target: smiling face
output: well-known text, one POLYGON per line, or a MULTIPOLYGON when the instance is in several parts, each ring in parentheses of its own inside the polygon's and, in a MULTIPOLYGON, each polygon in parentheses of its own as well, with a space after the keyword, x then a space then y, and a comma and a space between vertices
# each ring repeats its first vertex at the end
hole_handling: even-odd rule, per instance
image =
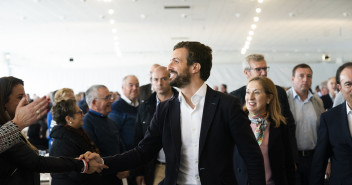
MULTIPOLYGON (((9 98, 8 102, 5 105, 6 110, 8 113, 11 119, 13 119, 14 118, 17 106, 22 98, 24 96, 25 96, 24 86, 21 84, 17 84, 19 85, 14 86, 10 95, 9 98)), ((28 104, 27 100, 26 103, 27 104, 28 104)))
POLYGON ((107 114, 111 112, 111 105, 113 101, 111 98, 111 95, 108 89, 106 88, 99 88, 97 91, 97 98, 96 96, 92 103, 92 110, 93 110, 102 114, 103 114, 104 116, 109 115, 107 114))
POLYGON ((261 84, 257 81, 252 81, 247 84, 246 94, 245 96, 246 106, 248 111, 253 114, 260 114, 266 112, 266 105, 270 103, 271 99, 265 92, 265 91, 261 84))
POLYGON ((139 88, 139 83, 138 79, 134 76, 128 76, 124 81, 122 87, 122 91, 125 96, 130 100, 133 102, 138 98, 140 87, 139 88))
POLYGON ((176 87, 181 88, 189 84, 190 84, 191 76, 189 69, 190 68, 187 64, 187 62, 188 52, 186 48, 178 48, 173 51, 172 58, 170 64, 168 65, 168 69, 170 73, 170 85, 176 87))
POLYGON ((340 91, 347 102, 347 103, 351 109, 352 105, 352 67, 345 67, 347 68, 343 69, 340 75, 340 84, 338 84, 338 89, 339 87, 340 91))

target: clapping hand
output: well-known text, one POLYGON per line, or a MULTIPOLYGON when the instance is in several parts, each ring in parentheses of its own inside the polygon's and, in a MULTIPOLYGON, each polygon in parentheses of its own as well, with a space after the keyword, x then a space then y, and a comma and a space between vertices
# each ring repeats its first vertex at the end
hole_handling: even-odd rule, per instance
POLYGON ((100 156, 99 154, 90 152, 89 151, 84 154, 80 155, 79 159, 84 159, 89 163, 89 167, 87 173, 90 174, 96 172, 100 173, 102 170, 107 168, 109 167, 103 164, 103 160, 100 156))

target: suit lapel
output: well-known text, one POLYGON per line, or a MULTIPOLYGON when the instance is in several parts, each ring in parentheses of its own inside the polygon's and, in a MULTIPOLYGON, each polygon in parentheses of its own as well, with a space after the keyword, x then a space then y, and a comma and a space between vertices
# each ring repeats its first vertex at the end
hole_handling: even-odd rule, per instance
POLYGON ((208 87, 207 86, 207 91, 206 93, 204 107, 202 119, 200 136, 199 143, 199 155, 200 155, 204 147, 207 135, 208 132, 213 120, 216 110, 219 100, 219 95, 216 94, 215 91, 208 87))
POLYGON ((181 145, 181 136, 180 117, 180 103, 178 97, 174 97, 174 101, 170 101, 169 113, 171 132, 173 141, 175 145, 177 157, 180 159, 181 145))
POLYGON ((342 106, 339 113, 340 115, 336 117, 339 118, 337 121, 338 124, 341 124, 342 132, 345 136, 349 144, 352 145, 352 140, 351 135, 349 129, 349 125, 347 117, 347 114, 346 103, 342 103, 344 104, 339 105, 342 106))

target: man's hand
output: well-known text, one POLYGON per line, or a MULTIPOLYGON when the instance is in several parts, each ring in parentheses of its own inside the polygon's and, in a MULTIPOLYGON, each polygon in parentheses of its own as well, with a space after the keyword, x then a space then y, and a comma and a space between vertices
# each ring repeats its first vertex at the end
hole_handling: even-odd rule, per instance
POLYGON ((137 175, 136 180, 137 185, 146 185, 145 182, 144 176, 138 176, 137 175))
POLYGON ((326 175, 328 180, 329 179, 331 174, 331 164, 332 163, 328 162, 326 170, 326 175))
POLYGON ((20 100, 20 101, 16 109, 15 117, 14 117, 13 121, 18 127, 21 130, 26 127, 34 123, 48 112, 49 98, 48 100, 45 96, 41 98, 36 100, 29 104, 25 96, 20 100))
POLYGON ((121 171, 123 172, 118 172, 116 175, 118 178, 122 180, 123 178, 127 178, 129 175, 129 171, 121 171))
POLYGON ((109 168, 106 165, 99 163, 95 160, 91 160, 87 163, 89 163, 89 167, 87 172, 88 174, 92 174, 92 173, 96 172, 100 173, 104 168, 109 168))

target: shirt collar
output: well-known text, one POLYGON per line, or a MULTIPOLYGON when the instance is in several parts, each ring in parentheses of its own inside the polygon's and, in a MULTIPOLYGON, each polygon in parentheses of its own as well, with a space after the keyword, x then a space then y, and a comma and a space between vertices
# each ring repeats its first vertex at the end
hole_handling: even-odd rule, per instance
POLYGON ((89 109, 89 113, 90 112, 95 115, 101 117, 107 117, 102 114, 91 109, 89 109))
MULTIPOLYGON (((298 100, 302 101, 300 97, 296 92, 292 86, 291 90, 292 89, 294 99, 298 99, 298 100)), ((313 96, 311 92, 309 90, 308 92, 308 96, 306 100, 305 101, 311 100, 313 96)))
POLYGON ((128 103, 128 104, 133 106, 136 107, 139 105, 138 101, 135 102, 137 103, 134 103, 123 94, 122 93, 121 97, 124 101, 128 103))
MULTIPOLYGON (((197 105, 201 100, 206 95, 207 87, 206 83, 203 83, 203 84, 191 98, 191 101, 193 105, 197 105)), ((180 92, 178 97, 180 102, 182 102, 182 99, 184 99, 184 97, 182 93, 183 92, 180 92)))
MULTIPOLYGON (((156 104, 157 106, 160 102, 160 101, 156 93, 156 100, 157 104, 156 104)), ((172 93, 172 96, 168 99, 170 99, 174 97, 174 93, 172 93)))
POLYGON ((347 115, 352 113, 352 111, 350 107, 349 108, 348 104, 346 100, 346 105, 347 115))

